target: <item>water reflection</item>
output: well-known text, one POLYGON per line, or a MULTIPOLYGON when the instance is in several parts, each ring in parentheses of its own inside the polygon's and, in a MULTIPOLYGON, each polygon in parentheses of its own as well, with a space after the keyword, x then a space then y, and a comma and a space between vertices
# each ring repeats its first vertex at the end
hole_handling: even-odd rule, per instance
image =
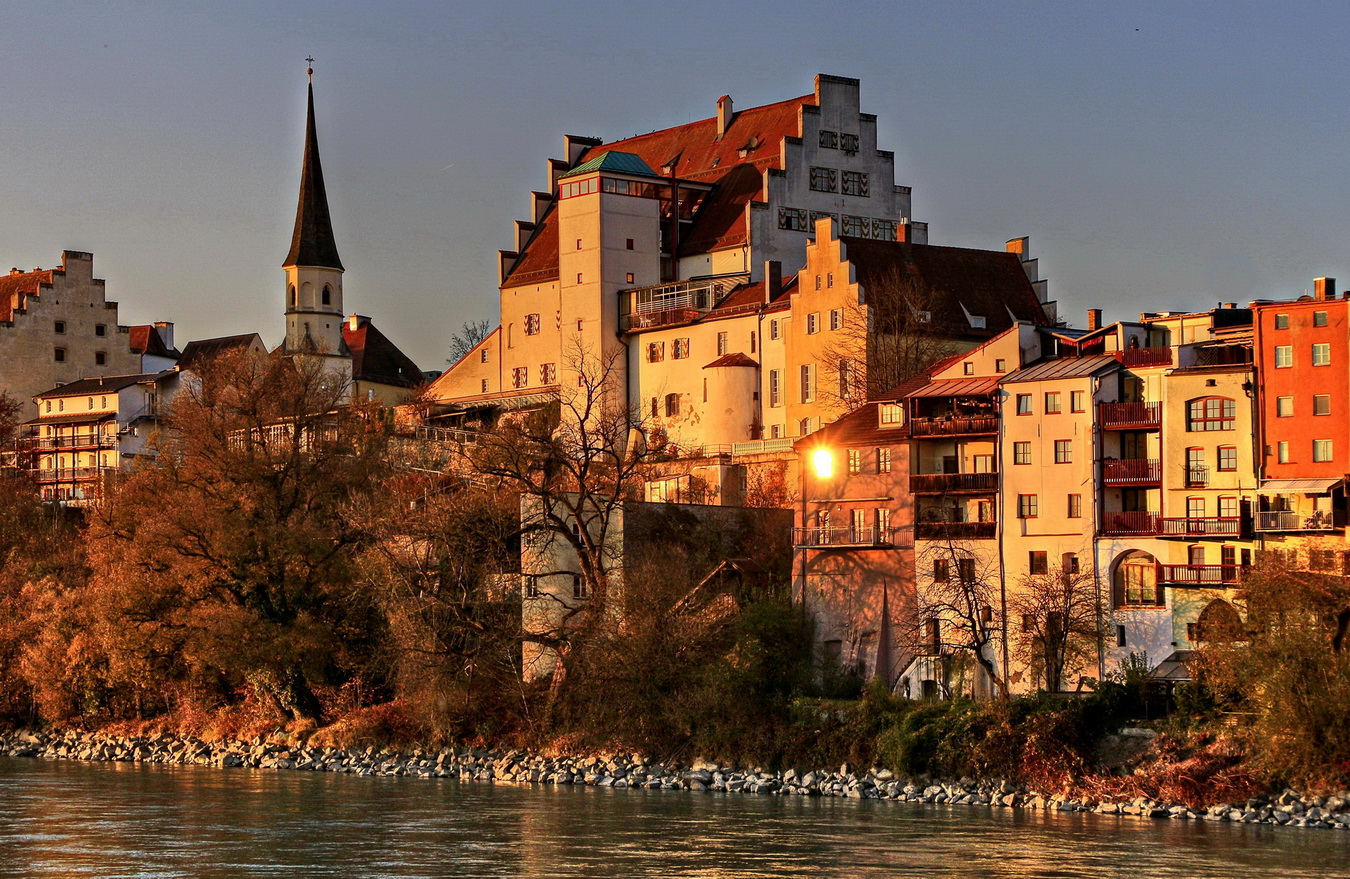
POLYGON ((1350 833, 1189 822, 1151 822, 1101 816, 1070 816, 873 802, 570 788, 524 788, 398 778, 362 778, 322 774, 0 759, 0 876, 196 877, 275 876, 413 877, 460 876, 594 877, 649 875, 705 877, 789 876, 1090 877, 1321 877, 1345 872, 1350 833))

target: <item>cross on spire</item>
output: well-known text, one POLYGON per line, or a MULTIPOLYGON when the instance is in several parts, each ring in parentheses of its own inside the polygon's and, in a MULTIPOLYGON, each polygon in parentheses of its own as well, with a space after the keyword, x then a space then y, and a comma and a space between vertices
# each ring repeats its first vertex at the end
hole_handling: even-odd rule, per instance
POLYGON ((307 74, 309 79, 309 82, 312 83, 312 78, 313 72, 312 65, 315 59, 311 55, 305 59, 309 66, 307 70, 307 74))

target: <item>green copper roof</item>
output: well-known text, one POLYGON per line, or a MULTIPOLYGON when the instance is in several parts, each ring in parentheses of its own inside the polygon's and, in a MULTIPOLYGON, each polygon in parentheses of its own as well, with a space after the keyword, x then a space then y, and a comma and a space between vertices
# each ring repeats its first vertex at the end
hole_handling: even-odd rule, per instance
POLYGON ((658 177, 660 176, 637 155, 618 151, 608 151, 585 162, 563 175, 559 179, 600 171, 618 173, 637 176, 658 177))

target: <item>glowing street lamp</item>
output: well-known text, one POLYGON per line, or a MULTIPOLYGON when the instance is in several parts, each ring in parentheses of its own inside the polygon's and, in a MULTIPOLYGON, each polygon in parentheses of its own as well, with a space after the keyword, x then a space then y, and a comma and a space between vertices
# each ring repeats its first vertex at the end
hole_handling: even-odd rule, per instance
POLYGON ((812 465, 816 476, 821 479, 830 478, 833 472, 833 457, 830 450, 822 447, 815 450, 812 454, 812 465))

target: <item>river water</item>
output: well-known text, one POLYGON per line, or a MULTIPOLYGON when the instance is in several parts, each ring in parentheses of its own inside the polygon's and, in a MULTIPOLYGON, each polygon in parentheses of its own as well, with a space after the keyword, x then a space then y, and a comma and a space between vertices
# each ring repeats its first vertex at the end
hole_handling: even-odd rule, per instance
POLYGON ((571 787, 525 787, 404 778, 367 778, 321 773, 57 762, 0 758, 0 877, 475 877, 787 876, 1066 877, 1350 877, 1350 832, 1234 825, 847 800, 571 787))

